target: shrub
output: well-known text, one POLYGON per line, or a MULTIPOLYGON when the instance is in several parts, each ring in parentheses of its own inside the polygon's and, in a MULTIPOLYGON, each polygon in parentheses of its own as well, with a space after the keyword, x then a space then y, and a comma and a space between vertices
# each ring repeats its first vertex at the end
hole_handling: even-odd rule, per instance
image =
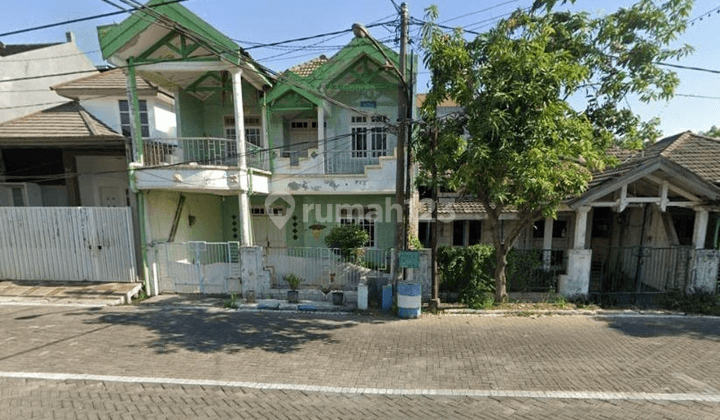
POLYGON ((438 253, 438 265, 441 287, 445 291, 459 291, 459 300, 469 305, 486 301, 485 294, 492 294, 494 290, 494 262, 495 254, 494 247, 490 245, 473 245, 475 246, 452 248, 454 247, 441 247, 438 253))
POLYGON ((301 278, 294 274, 290 274, 286 276, 285 277, 285 281, 286 280, 291 290, 297 290, 302 280, 301 278))
POLYGON ((358 250, 367 244, 370 238, 368 233, 364 229, 357 225, 353 224, 347 224, 333 227, 324 240, 327 248, 339 248, 341 253, 344 258, 350 258, 353 262, 359 258, 360 254, 358 250))

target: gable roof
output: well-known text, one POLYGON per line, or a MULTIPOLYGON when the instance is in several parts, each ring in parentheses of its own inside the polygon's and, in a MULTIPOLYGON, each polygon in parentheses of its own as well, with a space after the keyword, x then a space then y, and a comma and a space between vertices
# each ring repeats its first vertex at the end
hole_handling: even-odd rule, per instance
POLYGON ((287 70, 290 71, 303 78, 309 76, 322 65, 326 63, 329 59, 324 55, 320 55, 320 56, 308 61, 292 67, 287 70))
MULTIPOLYGON (((208 39, 212 42, 218 44, 228 51, 238 51, 243 55, 248 56, 246 52, 236 43, 179 3, 169 3, 165 0, 151 0, 145 6, 150 7, 155 11, 183 27, 208 39)), ((133 38, 155 24, 159 19, 149 15, 144 11, 136 11, 119 24, 99 27, 98 32, 103 58, 107 59, 117 52, 133 38)))
POLYGON ((88 112, 78 103, 78 102, 73 101, 0 124, 0 144, 6 145, 29 146, 54 146, 71 144, 78 145, 93 145, 99 141, 104 143, 125 144, 126 139, 88 112))
MULTIPOLYGON (((77 99, 79 95, 84 94, 92 95, 101 94, 118 94, 125 95, 126 91, 127 80, 126 76, 121 69, 116 68, 86 77, 65 82, 51 87, 51 89, 63 96, 77 99)), ((153 84, 139 76, 136 75, 136 84, 139 95, 155 95, 159 89, 153 84)))
POLYGON ((642 150, 611 149, 608 151, 620 160, 619 166, 595 174, 588 188, 592 188, 611 180, 620 177, 654 158, 664 158, 694 173, 709 183, 720 185, 720 147, 720 139, 694 134, 690 130, 664 138, 642 150))

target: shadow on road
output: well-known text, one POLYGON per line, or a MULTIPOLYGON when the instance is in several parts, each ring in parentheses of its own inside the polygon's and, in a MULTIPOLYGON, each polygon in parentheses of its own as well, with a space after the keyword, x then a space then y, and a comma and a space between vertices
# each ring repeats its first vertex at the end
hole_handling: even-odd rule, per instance
POLYGON ((638 337, 681 336, 685 336, 696 339, 707 339, 720 341, 720 317, 646 317, 609 317, 599 318, 600 321, 607 323, 608 327, 619 331, 626 335, 638 337))
POLYGON ((85 323, 118 325, 139 326, 156 333, 158 338, 149 343, 145 342, 142 346, 148 346, 158 353, 171 353, 183 349, 196 352, 208 353, 217 352, 233 353, 246 349, 260 349, 271 352, 282 353, 293 352, 307 342, 318 341, 333 343, 332 332, 340 329, 351 328, 361 323, 382 323, 392 320, 365 316, 256 312, 229 312, 200 308, 163 306, 161 307, 147 307, 137 311, 108 313, 86 321, 85 323))

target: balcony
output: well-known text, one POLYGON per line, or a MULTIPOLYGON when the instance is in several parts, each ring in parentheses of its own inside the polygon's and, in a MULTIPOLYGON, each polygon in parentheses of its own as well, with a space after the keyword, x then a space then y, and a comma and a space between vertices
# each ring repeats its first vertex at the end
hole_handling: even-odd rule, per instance
MULTIPOLYGON (((185 165, 220 166, 237 167, 238 161, 237 146, 236 141, 232 139, 203 137, 205 138, 150 138, 144 140, 144 166, 158 166, 171 165, 176 166, 185 165)), ((249 168, 269 171, 270 167, 269 158, 269 152, 255 145, 246 141, 246 163, 249 168)))
POLYGON ((295 174, 299 173, 317 175, 360 175, 365 174, 367 166, 380 165, 381 158, 389 159, 393 156, 394 150, 324 150, 300 148, 289 146, 281 150, 273 151, 273 155, 275 162, 274 173, 289 174, 295 174))

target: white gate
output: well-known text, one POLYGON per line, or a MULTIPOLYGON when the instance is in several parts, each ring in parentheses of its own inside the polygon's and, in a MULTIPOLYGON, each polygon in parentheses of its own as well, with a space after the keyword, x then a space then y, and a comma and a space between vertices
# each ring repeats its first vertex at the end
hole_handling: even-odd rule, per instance
POLYGON ((137 280, 130 208, 78 207, 0 207, 0 279, 20 280, 63 281, 131 282, 137 280))
POLYGON ((203 242, 185 242, 183 243, 163 243, 155 245, 155 254, 159 270, 158 288, 160 293, 164 292, 214 294, 240 293, 239 242, 223 242, 219 243, 203 242))

